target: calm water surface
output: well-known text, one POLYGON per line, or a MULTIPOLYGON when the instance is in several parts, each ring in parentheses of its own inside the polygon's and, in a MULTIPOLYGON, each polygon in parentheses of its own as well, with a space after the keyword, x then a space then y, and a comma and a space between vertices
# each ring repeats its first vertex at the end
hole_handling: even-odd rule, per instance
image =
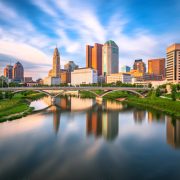
POLYGON ((51 102, 49 98, 44 98, 31 104, 38 110, 35 114, 13 121, 0 124, 0 179, 4 180, 9 179, 70 179, 74 180, 79 179, 103 180, 118 179, 180 179, 180 121, 167 116, 159 112, 153 112, 138 108, 129 107, 120 103, 108 101, 101 103, 91 99, 82 99, 71 97, 66 98, 56 98, 56 106, 50 106, 51 102), (45 110, 39 111, 41 109, 45 110))

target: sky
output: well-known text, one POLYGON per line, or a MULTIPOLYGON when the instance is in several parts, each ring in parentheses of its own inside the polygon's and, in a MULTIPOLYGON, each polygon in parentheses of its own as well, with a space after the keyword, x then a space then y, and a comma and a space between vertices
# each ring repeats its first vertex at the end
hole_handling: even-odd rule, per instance
POLYGON ((35 79, 46 76, 52 65, 52 57, 54 49, 57 45, 61 58, 61 69, 68 60, 72 60, 81 67, 85 67, 85 58, 86 54, 85 49, 86 44, 90 44, 99 43, 103 44, 108 40, 114 40, 119 47, 119 62, 120 66, 127 65, 132 66, 135 59, 141 58, 147 63, 147 59, 162 57, 166 57, 166 48, 171 44, 176 43, 180 43, 180 0, 135 0, 72 0, 0 0, 0 74, 2 74, 4 67, 8 64, 13 64, 18 60, 23 64, 25 71, 25 76, 31 76, 35 79))

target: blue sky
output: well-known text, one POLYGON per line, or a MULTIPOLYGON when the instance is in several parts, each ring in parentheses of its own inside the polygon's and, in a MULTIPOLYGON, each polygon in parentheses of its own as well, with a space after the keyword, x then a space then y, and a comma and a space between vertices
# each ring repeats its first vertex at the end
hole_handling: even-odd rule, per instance
POLYGON ((112 0, 110 1, 104 0, 19 0, 0 0, 0 74, 6 64, 10 62, 14 63, 18 59, 22 62, 26 71, 26 76, 32 76, 35 78, 47 76, 47 72, 51 67, 53 50, 57 43, 61 56, 61 66, 69 60, 73 60, 81 67, 85 66, 85 44, 104 43, 110 39, 114 40, 119 47, 119 56, 120 66, 127 64, 127 65, 132 66, 134 59, 141 58, 146 62, 149 58, 165 57, 166 47, 171 44, 176 42, 180 42, 180 0, 174 0, 112 0))

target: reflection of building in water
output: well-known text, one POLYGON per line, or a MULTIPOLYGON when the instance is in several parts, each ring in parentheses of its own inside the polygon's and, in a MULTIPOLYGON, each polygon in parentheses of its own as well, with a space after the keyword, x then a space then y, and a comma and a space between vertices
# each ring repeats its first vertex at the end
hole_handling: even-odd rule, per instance
POLYGON ((148 112, 148 122, 151 123, 154 121, 161 122, 165 122, 165 115, 164 115, 161 113, 155 112, 151 113, 153 112, 148 112))
POLYGON ((101 136, 102 134, 102 114, 101 112, 97 113, 99 112, 89 112, 88 114, 87 112, 86 119, 86 131, 87 135, 94 134, 95 137, 101 136))
POLYGON ((85 110, 90 108, 95 104, 95 100, 91 99, 82 99, 74 97, 71 97, 71 110, 74 111, 81 110, 85 110))
POLYGON ((43 98, 44 103, 48 105, 46 106, 51 106, 52 105, 51 98, 50 96, 47 96, 43 98))
POLYGON ((103 135, 104 138, 108 140, 113 140, 117 137, 118 133, 119 125, 118 117, 119 113, 117 112, 105 112, 99 111, 101 112, 88 112, 86 118, 87 116, 86 123, 86 129, 87 135, 94 134, 95 137, 98 137, 103 135))
POLYGON ((147 111, 142 110, 138 110, 136 109, 133 111, 134 121, 138 123, 143 123, 141 122, 145 120, 146 112, 147 111))
POLYGON ((119 114, 118 112, 105 112, 104 114, 103 112, 102 118, 103 116, 103 121, 102 126, 103 124, 102 128, 103 126, 103 136, 108 140, 113 140, 117 137, 118 133, 119 126, 119 122, 118 118, 119 114))
POLYGON ((53 114, 53 127, 55 134, 57 134, 59 130, 60 122, 60 112, 58 108, 59 107, 54 106, 50 106, 52 107, 50 108, 53 114))
POLYGON ((174 124, 171 122, 171 118, 169 117, 167 117, 166 127, 167 143, 174 147, 175 148, 180 148, 180 121, 178 120, 175 121, 174 124))
POLYGON ((124 108, 124 105, 118 102, 114 101, 108 101, 107 99, 106 104, 106 109, 109 110, 120 110, 124 108))
POLYGON ((59 98, 55 98, 57 99, 55 103, 57 105, 62 109, 65 110, 70 110, 71 108, 71 97, 63 97, 59 98))

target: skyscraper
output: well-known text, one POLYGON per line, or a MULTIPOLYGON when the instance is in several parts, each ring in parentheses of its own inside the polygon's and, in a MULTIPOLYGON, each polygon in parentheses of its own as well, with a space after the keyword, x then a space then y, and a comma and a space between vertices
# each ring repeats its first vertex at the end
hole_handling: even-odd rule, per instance
POLYGON ((19 62, 18 62, 14 65, 13 70, 13 79, 14 81, 23 82, 24 78, 24 69, 21 63, 19 62))
POLYGON ((13 66, 9 65, 7 65, 4 69, 4 76, 8 78, 8 79, 12 79, 13 77, 13 66))
POLYGON ((70 61, 64 65, 64 69, 68 71, 69 72, 71 72, 75 70, 76 69, 78 69, 78 65, 75 64, 74 61, 70 61))
POLYGON ((87 45, 86 46, 86 67, 92 68, 92 50, 93 46, 87 45))
POLYGON ((148 74, 159 75, 163 75, 161 76, 165 77, 165 58, 160 58, 158 59, 154 59, 148 60, 148 74))
POLYGON ((60 75, 60 55, 58 50, 57 47, 56 47, 53 54, 53 68, 49 71, 48 75, 49 76, 43 79, 43 84, 48 85, 59 85, 60 83, 60 79, 61 81, 60 77, 61 73, 60 75))
POLYGON ((121 72, 127 73, 125 72, 130 72, 131 68, 128 66, 122 66, 121 68, 121 72))
POLYGON ((180 44, 174 44, 172 45, 167 48, 167 58, 166 73, 166 77, 167 81, 176 83, 180 83, 180 44))
POLYGON ((53 56, 53 66, 52 73, 52 77, 59 77, 60 73, 60 56, 57 48, 55 48, 53 56))
POLYGON ((96 71, 97 69, 98 74, 99 75, 97 76, 102 75, 102 49, 103 45, 101 44, 95 43, 94 46, 92 46, 86 45, 86 67, 95 69, 96 71))
POLYGON ((146 66, 142 59, 138 59, 134 61, 133 69, 138 71, 139 73, 143 73, 143 75, 146 71, 146 66))
POLYGON ((119 49, 117 45, 114 41, 110 40, 106 42, 103 47, 102 58, 102 63, 103 75, 110 74, 118 73, 119 71, 119 49))

